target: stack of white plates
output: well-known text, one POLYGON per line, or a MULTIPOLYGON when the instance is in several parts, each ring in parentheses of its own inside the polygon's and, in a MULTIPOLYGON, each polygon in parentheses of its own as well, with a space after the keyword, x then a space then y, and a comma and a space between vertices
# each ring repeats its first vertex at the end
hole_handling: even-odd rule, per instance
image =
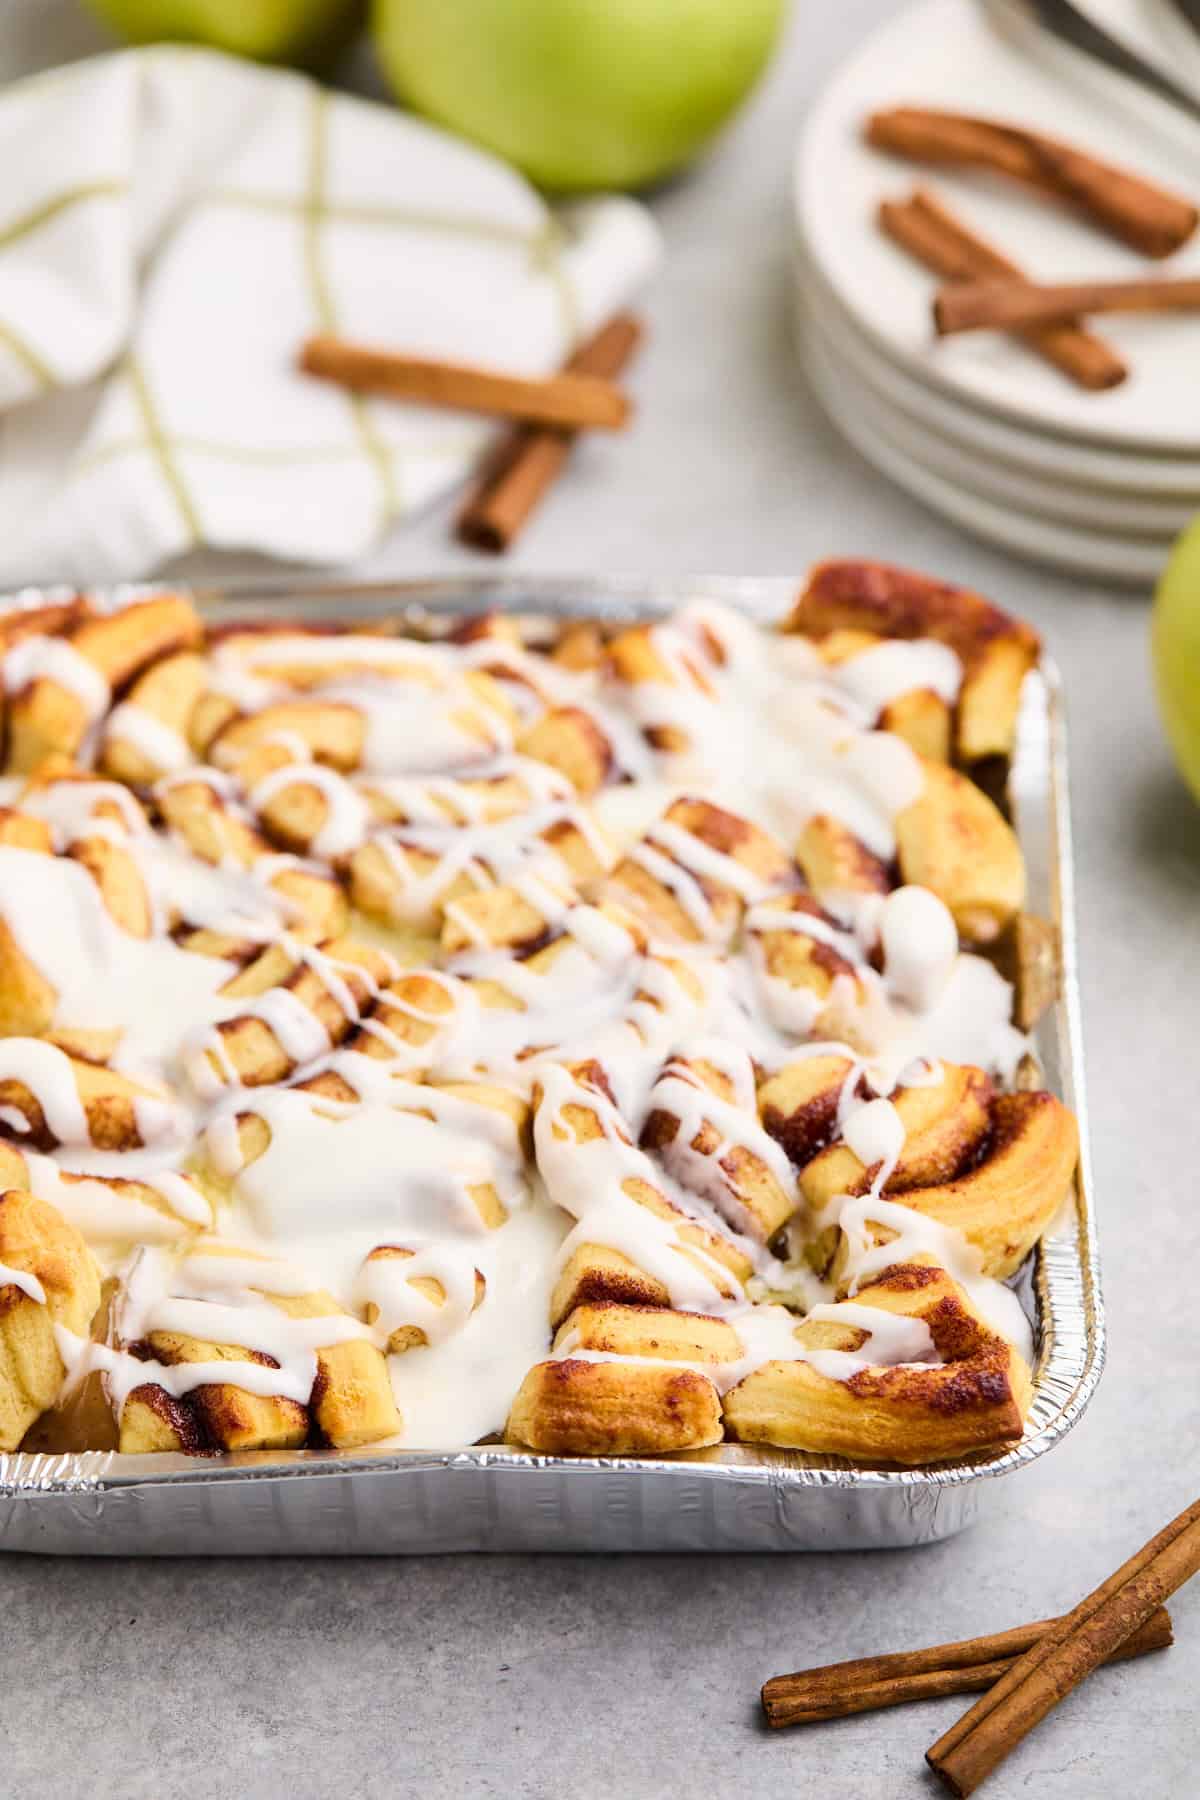
MULTIPOLYGON (((1107 392, 1085 392, 1010 336, 979 332, 936 342, 929 310, 937 279, 879 233, 878 203, 924 185, 1032 276, 1048 281, 1126 276, 1147 270, 1144 260, 1065 211, 970 171, 920 169, 868 148, 862 141, 862 122, 874 109, 906 103, 981 113, 1046 130, 1200 199, 1200 131, 1140 91, 1052 40, 1005 7, 968 0, 923 0, 882 29, 823 93, 804 133, 795 170, 798 341, 808 378, 828 413, 863 455, 924 502, 980 536, 1041 562, 1126 586, 1152 582, 1174 536, 1200 508, 1200 315, 1113 317, 1095 323, 1130 365, 1128 380, 1107 392)), ((1176 75, 1200 77, 1200 44, 1177 28, 1169 46, 1176 75)), ((1106 0, 1104 23, 1137 28, 1140 0, 1106 0)), ((1172 273, 1200 274, 1200 233, 1164 267, 1172 273)))

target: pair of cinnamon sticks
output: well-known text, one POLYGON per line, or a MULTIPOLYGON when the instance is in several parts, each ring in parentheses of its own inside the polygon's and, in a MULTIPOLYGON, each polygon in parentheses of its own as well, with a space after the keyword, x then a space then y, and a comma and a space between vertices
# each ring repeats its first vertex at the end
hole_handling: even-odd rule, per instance
POLYGON ((1167 1647, 1173 1640, 1171 1622, 1162 1602, 1200 1570, 1200 1502, 1195 1501, 1066 1616, 997 1634, 910 1653, 864 1659, 771 1679, 762 1688, 762 1704, 770 1726, 810 1723, 914 1700, 986 1689, 982 1696, 927 1752, 927 1762, 956 1796, 969 1796, 1048 1713, 1096 1667, 1167 1647))
MULTIPOLYGON (((962 223, 929 191, 918 188, 903 202, 884 201, 879 207, 879 227, 897 244, 950 284, 950 290, 985 279, 1023 281, 1021 269, 962 223)), ((1096 392, 1117 386, 1127 378, 1127 364, 1106 341, 1073 318, 1046 323, 1031 323, 1015 328, 1016 334, 1035 352, 1082 388, 1096 392)))
MULTIPOLYGON (((1128 374, 1126 363, 1109 344, 1083 326, 1084 317, 1098 312, 1191 310, 1200 307, 1200 281, 1135 280, 1117 283, 1092 282, 1046 287, 1029 282, 1020 267, 954 217, 939 200, 919 188, 905 202, 886 202, 880 209, 880 226, 897 243, 947 282, 932 304, 938 334, 985 328, 1010 330, 1081 387, 1098 391, 1118 385, 1128 374)), ((999 175, 1083 214, 1109 235, 1150 257, 1163 258, 1180 248, 1195 233, 1200 213, 1191 201, 1044 134, 995 121, 926 108, 898 107, 875 113, 867 121, 864 134, 871 145, 910 160, 945 167, 981 169, 999 175)))
POLYGON ((486 464, 457 518, 457 534, 464 543, 497 553, 508 549, 564 467, 577 434, 586 429, 622 429, 631 414, 630 402, 614 381, 629 362, 643 334, 640 323, 622 312, 579 346, 556 376, 523 379, 493 369, 392 353, 327 336, 312 338, 303 345, 298 364, 303 371, 355 391, 375 393, 403 401, 481 413, 513 420, 513 427, 486 464))

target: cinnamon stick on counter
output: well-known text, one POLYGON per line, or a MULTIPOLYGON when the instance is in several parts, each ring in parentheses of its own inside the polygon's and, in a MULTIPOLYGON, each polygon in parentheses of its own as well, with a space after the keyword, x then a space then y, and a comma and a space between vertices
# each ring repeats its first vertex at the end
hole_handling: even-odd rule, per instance
MULTIPOLYGON (((508 549, 569 458, 575 434, 561 428, 521 426, 506 437, 487 464, 462 508, 456 527, 459 540, 478 548, 500 553, 508 549)), ((638 321, 629 314, 617 315, 575 351, 564 365, 564 372, 611 379, 618 375, 635 352, 643 331, 638 321)))
POLYGON ((1200 1502, 1196 1501, 1066 1616, 1055 1623, 927 1753, 927 1762, 956 1796, 969 1796, 1027 1734, 1079 1683, 1133 1635, 1175 1590, 1200 1570, 1200 1502))
POLYGON ((1102 162, 1088 153, 1046 135, 1006 123, 931 108, 901 107, 877 112, 866 121, 865 136, 872 145, 908 159, 945 166, 976 167, 995 171, 1073 206, 1114 237, 1151 257, 1166 257, 1190 238, 1200 218, 1194 203, 1132 173, 1102 162))
POLYGON ((950 284, 938 292, 933 301, 934 324, 939 336, 979 329, 1008 330, 1096 313, 1162 313, 1200 310, 1200 279, 1179 278, 1042 284, 1004 279, 950 284))
MULTIPOLYGON (((916 1701, 987 1689, 1009 1670, 1016 1660, 1062 1621, 1047 1620, 984 1636, 910 1652, 863 1658, 773 1678, 764 1683, 761 1695, 766 1722, 774 1729, 806 1724, 916 1701)), ((1112 1661, 1133 1657, 1170 1646, 1174 1638, 1167 1610, 1160 1608, 1108 1658, 1112 1661)))
MULTIPOLYGON (((949 282, 1000 278, 1025 279, 1019 267, 966 227, 928 190, 917 188, 905 202, 882 202, 877 217, 882 230, 912 256, 949 282)), ((1073 321, 1027 326, 1016 333, 1029 347, 1086 390, 1102 390, 1116 386, 1126 378, 1127 366, 1104 340, 1073 321)))
POLYGON ((309 338, 302 348, 298 364, 304 371, 354 390, 370 392, 409 402, 494 415, 572 429, 618 429, 626 423, 631 409, 626 396, 609 381, 583 374, 562 373, 546 378, 523 378, 483 367, 414 357, 351 343, 331 336, 309 338))

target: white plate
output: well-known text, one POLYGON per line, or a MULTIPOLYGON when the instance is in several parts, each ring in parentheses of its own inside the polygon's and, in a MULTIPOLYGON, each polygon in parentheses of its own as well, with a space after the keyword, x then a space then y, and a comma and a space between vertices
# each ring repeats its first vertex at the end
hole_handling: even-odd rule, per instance
POLYGON ((921 417, 895 401, 886 384, 875 380, 875 371, 848 352, 843 336, 823 311, 814 293, 797 294, 796 305, 801 342, 815 342, 838 376, 868 405, 881 410, 895 432, 932 468, 944 466, 958 484, 1040 514, 1081 527, 1171 542, 1200 512, 1200 493, 1165 497, 1119 489, 1104 489, 1070 480, 1060 469, 1041 470, 990 454, 963 440, 953 428, 921 417))
POLYGON ((960 400, 947 391, 930 386, 887 357, 849 318, 814 265, 804 260, 801 245, 796 275, 797 289, 816 312, 827 335, 835 339, 844 357, 870 385, 912 418, 989 458, 1055 481, 1066 479, 1081 488, 1164 499, 1185 508, 1193 502, 1200 509, 1200 458, 1169 457, 1160 453, 1108 450, 1025 427, 960 400))
POLYGON ((1102 533, 1094 529, 1078 530, 985 498, 925 465, 866 414, 860 396, 847 391, 842 375, 823 364, 816 344, 807 341, 799 350, 806 373, 825 410, 859 453, 895 483, 940 514, 988 542, 1041 563, 1111 585, 1146 589, 1152 586, 1166 560, 1166 545, 1102 533))
MULTIPOLYGON (((861 141, 862 122, 873 109, 905 103, 978 110, 1043 128, 1174 187, 1200 193, 1200 133, 1151 97, 998 6, 967 0, 924 0, 884 26, 828 86, 804 133, 795 167, 795 207, 811 256, 847 312, 882 352, 930 384, 1001 417, 1105 446, 1200 455, 1200 316, 1133 316, 1103 320, 1103 330, 1131 364, 1127 382, 1105 393, 1084 393, 1009 337, 979 332, 935 344, 928 310, 935 279, 885 238, 874 223, 880 199, 902 196, 918 183, 933 187, 983 235, 1014 256, 1030 274, 1049 280, 1129 276, 1146 270, 1145 260, 1069 214, 1015 189, 965 172, 927 170, 872 150, 861 141)), ((1200 274, 1200 232, 1169 264, 1172 273, 1200 274)), ((1123 12, 1136 21, 1143 0, 1109 0, 1104 18, 1120 25, 1123 12)))
POLYGON ((1097 505, 1095 493, 1073 491, 1060 482, 1040 481, 1001 464, 978 459, 957 444, 909 419, 863 382, 810 313, 798 321, 802 359, 809 370, 815 365, 826 387, 833 383, 842 410, 853 409, 861 429, 884 438, 892 449, 917 461, 927 471, 982 499, 1032 518, 1061 524, 1077 531, 1154 547, 1162 557, 1197 508, 1185 506, 1164 517, 1148 511, 1145 502, 1111 499, 1107 506, 1097 505))
POLYGON ((1166 548, 1200 509, 1197 501, 1158 502, 1072 486, 1058 478, 1048 479, 981 456, 951 438, 910 417, 871 386, 842 354, 834 337, 825 330, 815 312, 802 312, 800 326, 802 354, 814 353, 844 395, 844 404, 857 406, 865 423, 885 431, 896 447, 918 458, 924 466, 985 498, 1083 530, 1154 541, 1166 548))

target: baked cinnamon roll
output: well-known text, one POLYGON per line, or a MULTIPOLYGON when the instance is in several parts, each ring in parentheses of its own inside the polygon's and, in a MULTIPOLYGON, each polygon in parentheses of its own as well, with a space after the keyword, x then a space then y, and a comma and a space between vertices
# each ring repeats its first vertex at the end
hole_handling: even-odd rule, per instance
POLYGON ((106 714, 113 699, 139 672, 164 655, 198 644, 202 628, 190 601, 183 596, 163 593, 99 615, 85 608, 68 614, 54 634, 24 634, 4 652, 3 671, 7 694, 8 768, 12 773, 27 773, 53 753, 75 756, 106 714))
POLYGON ((966 1294, 942 1269, 924 1264, 896 1264, 851 1299, 815 1308, 795 1329, 795 1359, 766 1361, 732 1388, 724 1399, 724 1423, 729 1434, 741 1442, 759 1442, 852 1458, 914 1465, 944 1461, 1017 1441, 1021 1435, 1031 1396, 1029 1368, 1014 1348, 982 1318, 966 1294))
POLYGON ((1070 1113, 1040 1086, 1026 1031, 1055 987, 1054 936, 1024 914, 1024 867, 1003 807, 1003 770, 1036 637, 977 596, 876 564, 820 566, 781 634, 701 600, 660 621, 613 626, 502 615, 378 628, 205 628, 184 597, 163 593, 113 607, 85 598, 0 618, 5 766, 13 773, 0 818, 0 1448, 225 1454, 384 1444, 441 1449, 501 1437, 547 1455, 669 1455, 738 1440, 913 1465, 1012 1443, 1029 1406, 1029 1327, 1005 1282, 1071 1195, 1078 1141, 1070 1113))
POLYGON ((962 684, 957 699, 955 751, 965 764, 1012 752, 1021 684, 1038 657, 1039 641, 1032 629, 972 592, 908 570, 881 563, 846 560, 820 563, 811 572, 786 628, 819 638, 840 630, 866 631, 892 641, 932 640, 953 650, 962 662, 962 684))

